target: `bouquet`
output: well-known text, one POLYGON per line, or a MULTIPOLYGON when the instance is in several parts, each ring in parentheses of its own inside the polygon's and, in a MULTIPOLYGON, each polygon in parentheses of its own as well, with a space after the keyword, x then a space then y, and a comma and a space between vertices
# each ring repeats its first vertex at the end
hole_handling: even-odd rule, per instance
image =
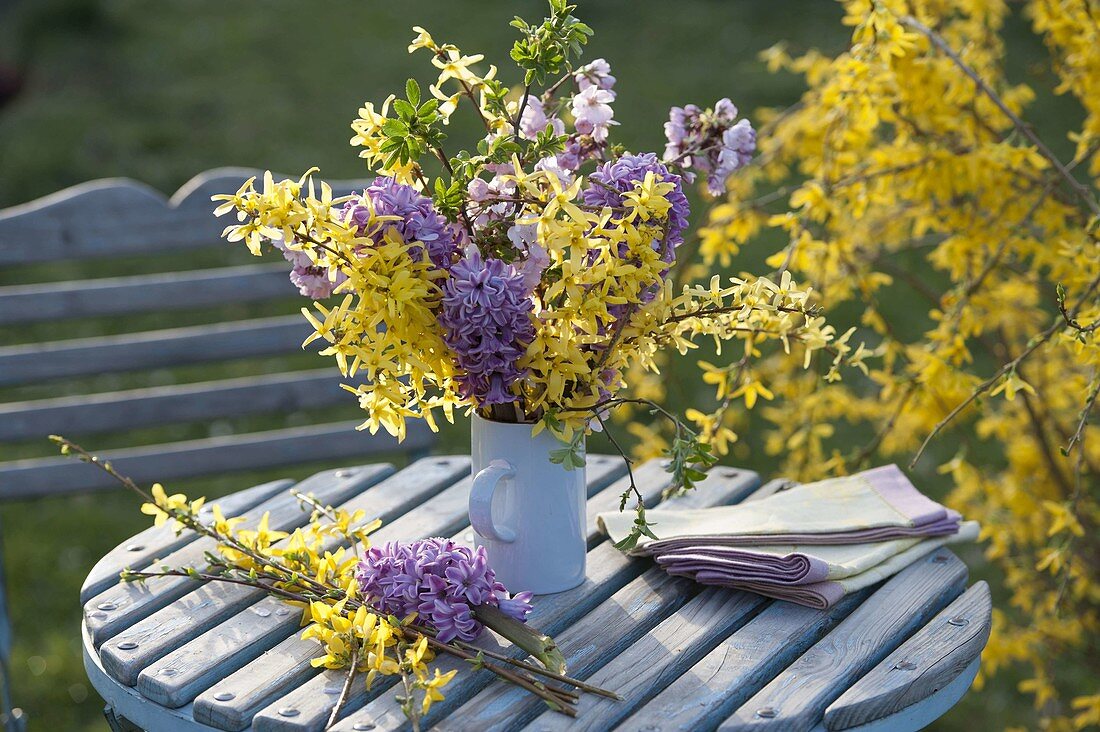
MULTIPOLYGON (((616 80, 604 58, 582 65, 577 61, 592 32, 563 0, 550 0, 550 15, 540 23, 512 20, 520 35, 511 52, 521 83, 509 87, 480 54, 470 55, 418 28, 408 51, 425 53, 439 75, 426 92, 411 78, 401 98, 391 95, 378 106, 368 101, 352 123, 352 142, 376 178, 360 193, 340 198, 310 169, 300 179, 248 181, 234 194, 215 196, 217 215, 236 214, 223 236, 259 255, 274 246, 292 263, 291 280, 316 303, 302 311, 315 330, 306 342, 322 338, 367 416, 361 428, 404 437, 408 419, 423 419, 435 430, 440 416, 453 422, 455 409, 551 430, 568 445, 553 458, 568 465, 582 462, 580 446, 587 431, 604 429, 610 408, 640 403, 669 419, 675 428, 668 461, 673 491, 688 489, 716 459, 710 445, 718 430, 691 428, 671 412, 629 394, 629 376, 658 370, 657 356, 667 348, 686 354, 703 338, 743 341, 747 360, 764 341, 801 342, 808 365, 812 352, 842 343, 791 279, 698 277, 675 288, 678 250, 688 234, 690 205, 684 189, 701 174, 711 195, 722 191, 727 177, 751 162, 756 140, 753 128, 728 98, 707 109, 674 106, 665 127, 668 144, 662 155, 631 152, 614 143, 616 80), (485 135, 463 149, 454 147, 445 131, 461 108, 477 117, 485 135)), ((637 489, 638 501, 638 536, 646 531, 644 512, 637 489)))

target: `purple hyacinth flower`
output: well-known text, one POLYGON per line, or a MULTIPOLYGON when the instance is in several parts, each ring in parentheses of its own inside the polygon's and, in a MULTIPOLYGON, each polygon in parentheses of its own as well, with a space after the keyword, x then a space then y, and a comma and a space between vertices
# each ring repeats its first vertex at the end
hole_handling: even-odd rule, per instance
POLYGON ((474 617, 469 606, 462 602, 449 602, 437 600, 431 613, 432 623, 438 632, 438 640, 445 643, 457 638, 464 641, 471 641, 476 639, 480 632, 482 626, 474 617))
POLYGON ((489 565, 483 548, 471 549, 446 539, 434 538, 405 543, 391 542, 370 548, 358 566, 356 574, 360 594, 382 612, 403 617, 415 611, 422 620, 438 631, 440 639, 446 642, 454 638, 469 641, 476 639, 482 628, 472 610, 480 605, 496 606, 511 617, 523 621, 531 609, 531 593, 523 592, 510 596, 489 565))
POLYGON ((521 621, 525 620, 527 615, 533 608, 530 602, 534 595, 530 592, 524 591, 510 597, 505 593, 497 598, 497 604, 500 610, 509 616, 521 621))
POLYGON ((696 104, 670 108, 669 120, 664 127, 667 143, 664 156, 665 160, 678 163, 685 172, 685 178, 691 177, 690 168, 707 175, 707 189, 713 195, 719 195, 724 191, 726 181, 733 172, 749 164, 756 147, 756 134, 747 119, 737 120, 738 110, 729 98, 723 98, 717 102, 712 110, 703 111, 696 104))
POLYGON ((524 277, 514 266, 492 258, 483 261, 478 251, 474 250, 451 268, 450 276, 443 286, 442 306, 438 319, 444 330, 444 341, 456 355, 458 364, 463 373, 456 377, 463 397, 472 399, 480 405, 508 403, 516 399, 510 387, 525 374, 517 365, 535 334, 530 315, 533 309, 524 277))
POLYGON ((423 248, 436 266, 445 269, 449 268, 458 252, 455 230, 447 220, 437 212, 430 198, 424 196, 412 186, 399 183, 392 177, 378 177, 366 188, 361 196, 346 203, 342 211, 343 219, 347 225, 357 227, 359 236, 370 233, 379 245, 386 229, 393 227, 406 243, 419 242, 421 246, 414 246, 412 251, 419 253, 423 248), (399 220, 385 222, 376 233, 366 231, 370 215, 367 199, 373 207, 376 216, 398 216, 399 220))
POLYGON ((288 249, 283 239, 272 239, 272 245, 280 251, 292 267, 289 277, 302 295, 317 300, 330 297, 337 286, 345 281, 348 277, 337 269, 334 279, 330 279, 329 272, 326 268, 316 266, 305 252, 288 249))

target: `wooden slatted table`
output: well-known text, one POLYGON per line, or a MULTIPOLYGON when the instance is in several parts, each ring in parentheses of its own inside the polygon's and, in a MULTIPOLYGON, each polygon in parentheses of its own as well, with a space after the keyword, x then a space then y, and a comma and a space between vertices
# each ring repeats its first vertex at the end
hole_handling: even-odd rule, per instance
MULTIPOLYGON (((434 705, 424 727, 442 730, 758 730, 916 730, 950 708, 969 688, 990 630, 989 589, 981 581, 967 589, 967 568, 950 551, 941 548, 885 582, 823 612, 732 590, 701 586, 658 570, 651 561, 624 557, 596 530, 595 514, 615 508, 625 484, 621 459, 590 455, 588 471, 588 578, 575 590, 537 598, 529 622, 554 635, 567 658, 570 674, 619 691, 623 703, 585 695, 575 721, 545 710, 540 701, 496 680, 489 672, 460 674, 446 689, 446 700, 434 705)), ((161 564, 201 566, 210 541, 151 527, 121 545, 98 562, 82 589, 85 666, 91 681, 117 717, 147 730, 322 730, 343 682, 343 672, 313 669, 308 661, 319 653, 316 642, 300 640, 299 612, 248 587, 166 578, 135 586, 117 583, 119 570, 161 564)), ((426 457, 399 472, 384 464, 322 472, 296 486, 327 503, 380 516, 385 522, 374 541, 441 536, 472 542, 466 514, 470 481, 467 457, 426 457)), ((667 501, 668 506, 699 507, 757 499, 790 485, 783 480, 762 484, 752 471, 717 466, 695 492, 667 501)), ((394 699, 392 679, 382 679, 369 691, 357 683, 335 731, 399 730, 408 726, 394 699)), ((292 529, 308 519, 288 492, 290 481, 275 481, 221 499, 223 510, 255 520, 268 511, 272 528, 292 529)), ((653 461, 635 470, 636 481, 649 505, 657 505, 669 475, 653 461)), ((515 650, 489 631, 478 642, 503 653, 515 650)), ((452 658, 439 658, 443 671, 458 665, 452 658)))

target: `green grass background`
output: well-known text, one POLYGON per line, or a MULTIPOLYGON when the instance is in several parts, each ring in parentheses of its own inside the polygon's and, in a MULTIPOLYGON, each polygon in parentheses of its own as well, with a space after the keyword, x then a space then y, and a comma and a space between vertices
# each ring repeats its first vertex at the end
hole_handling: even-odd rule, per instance
MULTIPOLYGON (((513 36, 506 24, 513 14, 542 17, 541 2, 415 0, 410 2, 268 0, 262 3, 191 0, 160 4, 127 0, 23 0, 0 12, 0 63, 23 74, 24 91, 0 111, 0 207, 16 204, 85 180, 113 176, 132 177, 169 194, 200 170, 227 165, 266 167, 293 174, 317 164, 326 178, 360 177, 365 171, 348 142, 348 124, 364 100, 380 101, 412 74, 425 86, 435 78, 425 56, 406 56, 412 25, 419 24, 470 52, 481 51, 505 68, 513 36)), ((756 53, 783 38, 795 49, 840 50, 848 37, 837 6, 822 0, 757 2, 709 0, 605 0, 585 2, 578 13, 598 31, 587 57, 606 56, 618 78, 617 138, 634 150, 661 150, 668 106, 729 96, 747 113, 762 106, 784 106, 796 100, 802 85, 792 76, 767 74, 756 53)), ((78 588, 94 560, 147 523, 129 494, 111 493, 0 505, 15 644, 13 666, 15 700, 29 715, 31 730, 103 730, 102 703, 88 684, 80 662, 78 588)), ((290 296, 285 302, 208 309, 169 317, 155 312, 134 317, 0 329, 0 345, 95 335, 291 312, 301 304, 290 296)), ((315 357, 299 354, 212 367, 171 369, 0 391, 2 401, 244 375, 318 365, 315 357)), ((229 248, 197 255, 119 258, 108 261, 17 268, 0 266, 0 285, 224 265, 250 258, 229 248)), ((356 417, 351 403, 335 410, 144 430, 89 440, 95 450, 356 417)), ((1016 677, 1007 673, 962 701, 935 729, 997 728, 1030 722, 1030 707, 1015 691, 1016 677)), ((1008 26, 1010 74, 1042 90, 1053 86, 1044 51, 1019 17, 1008 26)), ((1073 103, 1043 92, 1028 117, 1059 151, 1066 151, 1065 131, 1081 117, 1073 103)), ((304 477, 328 464, 175 483, 173 488, 214 497, 276 476, 304 477)), ((734 459, 769 476, 770 462, 750 433, 734 459)), ((0 446, 0 460, 51 454, 45 441, 0 446)), ((443 431, 440 451, 463 452, 468 435, 462 425, 443 431)), ((682 403, 704 398, 696 385, 672 372, 670 384, 682 403)), ((976 577, 995 579, 975 548, 962 551, 976 577)), ((468 117, 448 130, 455 139, 470 140, 476 132, 468 117)), ((737 268, 757 267, 761 251, 749 251, 737 268)))

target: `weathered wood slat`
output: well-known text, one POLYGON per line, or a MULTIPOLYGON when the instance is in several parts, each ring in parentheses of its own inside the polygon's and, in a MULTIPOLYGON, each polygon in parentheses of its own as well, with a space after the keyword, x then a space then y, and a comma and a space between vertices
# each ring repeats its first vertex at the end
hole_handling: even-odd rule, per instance
MULTIPOLYGON (((390 452, 414 453, 431 445, 434 437, 426 425, 416 422, 410 424, 406 440, 402 443, 384 433, 371 436, 354 429, 358 422, 346 422, 211 438, 115 451, 107 456, 119 471, 142 483, 305 463, 323 460, 362 457, 390 452)), ((30 498, 71 492, 114 489, 118 483, 80 463, 64 457, 19 461, 0 464, 0 499, 30 498)))
POLYGON ((0 441, 39 439, 45 435, 63 432, 68 435, 98 434, 154 426, 276 412, 285 414, 349 402, 352 397, 340 387, 341 381, 337 372, 327 369, 254 376, 244 378, 12 403, 0 405, 0 441))
POLYGON ((288 280, 289 265, 281 261, 263 264, 190 271, 53 283, 0 287, 0 325, 109 316, 113 315, 174 310, 192 310, 196 308, 294 297, 298 293, 288 280))
MULTIPOLYGON (((651 569, 616 592, 608 599, 554 638, 565 657, 570 675, 582 679, 590 678, 599 669, 629 650, 663 621, 697 600, 698 586, 660 571, 651 569)), ((547 707, 540 699, 521 693, 516 695, 495 681, 473 701, 476 707, 462 707, 454 714, 434 724, 432 728, 439 731, 476 729, 481 730, 515 728, 536 716, 547 707), (502 692, 491 698, 498 689, 502 692)), ((580 719, 562 718, 569 724, 579 723, 580 719)))
MULTIPOLYGON (((342 676, 339 672, 323 671, 302 683, 288 694, 273 702, 254 717, 255 729, 316 729, 324 725, 336 698, 325 691, 342 685, 342 676), (293 714, 284 713, 293 708, 293 714)), ((586 476, 590 496, 589 505, 604 493, 623 490, 622 484, 608 485, 626 471, 621 460, 604 456, 589 456, 586 476)), ((379 680, 369 693, 363 686, 355 686, 345 705, 348 712, 363 705, 367 699, 390 687, 392 680, 379 680)), ((463 484, 462 499, 448 529, 433 533, 446 535, 458 532, 459 536, 466 530, 469 482, 463 484)), ((421 519, 419 509, 403 518, 409 525, 394 531, 394 536, 405 538, 427 535, 422 528, 417 532, 421 519)), ((655 493, 659 495, 661 488, 667 484, 667 474, 655 463, 649 466, 643 466, 636 472, 640 480, 646 480, 648 476, 663 475, 660 483, 656 483, 655 493)), ((492 639, 486 639, 492 645, 492 639)), ((209 692, 203 696, 209 698, 209 692)))
MULTIPOLYGON (((151 579, 144 583, 128 583, 115 585, 86 602, 84 606, 85 623, 97 646, 124 629, 129 629, 159 609, 194 589, 197 583, 188 578, 165 577, 151 579)), ((299 489, 306 492, 314 492, 320 500, 338 503, 393 472, 392 465, 373 465, 320 473, 300 483, 299 489)), ((302 511, 296 499, 288 492, 283 492, 245 512, 246 521, 242 528, 254 528, 265 514, 269 514, 269 525, 272 530, 286 530, 305 524, 310 514, 302 511)), ((151 564, 154 569, 164 565, 179 568, 188 567, 203 568, 207 566, 205 554, 216 549, 216 541, 203 536, 151 564)))
POLYGON ((261 356, 289 354, 299 350, 311 327, 301 315, 288 315, 238 322, 209 324, 124 335, 65 340, 0 348, 0 385, 36 383, 54 379, 214 362, 261 356))
MULTIPOLYGON (((165 706, 178 707, 191 701, 197 694, 230 674, 279 642, 299 628, 300 612, 281 612, 287 605, 264 598, 250 606, 243 600, 235 601, 236 595, 245 598, 248 590, 231 586, 219 599, 219 605, 234 604, 237 615, 213 627, 189 641, 182 637, 165 637, 164 644, 171 651, 142 669, 136 685, 144 696, 165 706)), ((385 522, 389 522, 428 501, 469 474, 469 458, 455 456, 426 459, 343 503, 342 508, 350 512, 361 509, 385 522)), ((392 531, 385 526, 373 535, 373 541, 385 541, 392 537, 392 531)), ((323 550, 334 551, 342 544, 337 537, 329 537, 323 544, 323 550)), ((208 625, 204 613, 193 619, 195 625, 208 625)), ((230 608, 218 607, 211 610, 220 616, 230 608)), ((145 658, 134 658, 135 663, 142 663, 145 658)), ((401 524, 399 518, 388 526, 401 524)))
POLYGON ((693 732, 713 727, 743 703, 757 690, 816 642, 859 604, 870 593, 855 593, 828 610, 822 611, 785 602, 773 602, 743 627, 736 631, 645 705, 626 718, 617 729, 635 732, 693 732))
POLYGON ((754 501, 759 500, 789 489, 799 484, 795 481, 784 478, 772 480, 758 490, 754 492, 744 500, 748 501, 754 501))
MULTIPOLYGON (((279 599, 261 594, 259 600, 204 633, 176 648, 174 644, 165 645, 172 651, 144 668, 138 676, 136 686, 142 696, 154 703, 170 708, 177 708, 189 703, 202 691, 279 643, 280 639, 300 627, 302 613, 279 599)), ((233 599, 250 593, 233 593, 233 599)), ((314 655, 320 655, 315 644, 314 655)))
POLYGON ((217 235, 211 221, 202 222, 192 214, 192 226, 178 228, 164 225, 172 222, 163 196, 152 188, 132 180, 115 178, 87 182, 0 212, 0 245, 9 263, 19 264, 106 256, 153 250, 161 246, 170 246, 177 251, 203 236, 217 235))
MULTIPOLYGON (((0 212, 0 245, 7 263, 18 264, 104 257, 131 254, 162 254, 227 245, 220 237, 221 230, 230 222, 229 217, 218 219, 211 214, 215 206, 210 200, 212 194, 233 192, 251 175, 262 175, 262 171, 239 168, 221 168, 198 174, 169 199, 146 185, 127 179, 107 179, 88 182, 0 212)), ((338 196, 365 186, 365 181, 331 181, 338 196)))
POLYGON ((270 699, 286 692, 317 673, 310 665, 311 660, 319 655, 317 644, 303 641, 298 633, 294 633, 237 671, 218 681, 195 698, 193 707, 196 720, 219 729, 237 731, 247 729, 251 724, 253 715, 267 704, 270 699))
POLYGON ((110 699, 109 706, 116 715, 129 721, 139 729, 163 732, 219 732, 211 728, 194 721, 190 705, 177 709, 167 709, 151 704, 132 687, 121 686, 105 672, 86 632, 86 628, 82 628, 83 665, 91 685, 105 697, 110 699))
POLYGON ((840 624, 740 707, 719 729, 726 731, 757 730, 808 730, 820 722, 826 708, 857 679, 891 652, 916 629, 963 591, 967 575, 966 566, 947 549, 939 549, 891 578, 840 624))
MULTIPOLYGON (((587 622, 588 613, 645 572, 649 573, 646 582, 651 583, 664 574, 649 563, 626 557, 608 542, 604 541, 589 551, 587 576, 584 584, 570 591, 537 598, 528 622, 562 639, 558 634, 580 622, 587 622)), ((487 674, 461 674, 449 684, 446 699, 433 706, 429 723, 457 709, 460 713, 471 712, 462 719, 476 720, 471 728, 492 725, 497 710, 512 703, 525 703, 525 693, 508 685, 495 682, 495 677, 487 674), (508 699, 498 704, 494 702, 499 698, 508 699)), ((692 508, 738 502, 760 484, 756 473, 728 468, 713 469, 697 490, 662 503, 668 507, 692 508)), ((381 695, 337 724, 333 730, 355 730, 357 725, 376 725, 378 729, 400 729, 407 723, 391 692, 381 695)), ((649 472, 635 471, 644 495, 652 495, 648 482, 655 479, 666 485, 667 476, 655 471, 649 472)), ((463 665, 451 659, 440 659, 438 666, 445 672, 463 665)), ((507 647, 510 654, 520 656, 515 648, 507 647)))
POLYGON ((975 584, 850 688, 825 711, 824 722, 828 730, 846 730, 881 719, 917 703, 951 684, 980 654, 988 639, 991 627, 991 599, 988 585, 983 581, 975 584))
MULTIPOLYGON (((595 685, 616 690, 625 700, 617 701, 591 695, 582 696, 577 706, 578 716, 574 721, 553 712, 545 712, 525 728, 531 730, 580 730, 599 731, 610 729, 628 714, 676 679, 724 637, 742 625, 752 613, 767 603, 766 598, 750 593, 733 591, 723 588, 706 588, 683 607, 621 653, 604 659, 609 661, 587 679, 595 685)), ((598 649, 599 645, 595 635, 588 640, 598 649)))
MULTIPOLYGON (((970 689, 979 671, 981 658, 977 657, 958 676, 944 687, 925 699, 891 714, 853 729, 853 732, 897 732, 901 730, 922 730, 928 727, 954 707, 970 689)), ((827 732, 827 727, 822 723, 814 727, 813 732, 827 732)))
MULTIPOLYGON (((166 556, 198 538, 190 529, 177 534, 174 527, 167 523, 158 527, 154 526, 142 531, 109 552, 95 564, 83 584, 80 597, 82 604, 118 583, 122 569, 146 567, 158 557, 166 556)), ((289 490, 295 481, 287 479, 280 479, 237 492, 223 498, 214 500, 202 507, 199 514, 205 518, 211 516, 212 506, 218 504, 226 516, 238 516, 278 493, 289 490)))

